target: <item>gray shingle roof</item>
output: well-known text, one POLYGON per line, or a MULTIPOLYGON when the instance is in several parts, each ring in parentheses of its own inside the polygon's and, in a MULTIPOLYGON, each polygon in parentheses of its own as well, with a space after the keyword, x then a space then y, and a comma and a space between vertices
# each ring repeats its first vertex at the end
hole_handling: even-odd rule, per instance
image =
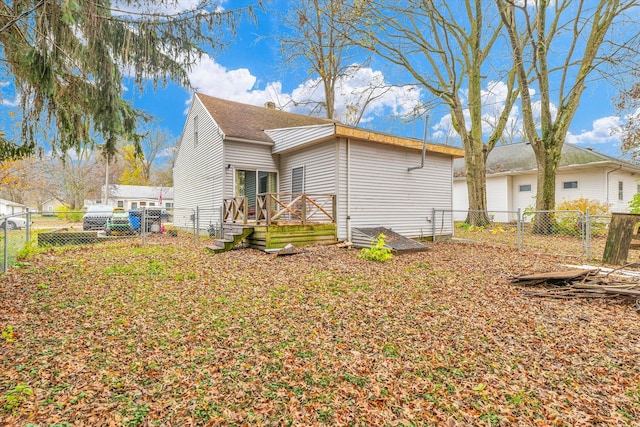
MULTIPOLYGON (((537 170, 537 166, 534 151, 529 143, 516 143, 514 144, 500 145, 495 147, 489 154, 486 169, 488 174, 529 171, 537 170)), ((593 150, 580 147, 573 144, 566 143, 563 145, 559 167, 575 165, 584 165, 599 162, 610 162, 618 164, 624 164, 630 168, 640 170, 639 166, 632 164, 620 159, 603 154, 593 150)), ((464 159, 454 159, 454 176, 458 177, 465 176, 465 169, 464 159)))
POLYGON ((245 104, 209 96, 197 92, 195 97, 198 97, 227 137, 246 139, 255 141, 272 142, 271 138, 263 132, 267 129, 275 129, 336 123, 336 121, 322 118, 296 114, 273 109, 245 104))
POLYGON ((122 185, 114 184, 109 186, 109 197, 114 198, 137 199, 157 199, 162 192, 163 199, 169 200, 173 198, 173 187, 148 186, 122 185))

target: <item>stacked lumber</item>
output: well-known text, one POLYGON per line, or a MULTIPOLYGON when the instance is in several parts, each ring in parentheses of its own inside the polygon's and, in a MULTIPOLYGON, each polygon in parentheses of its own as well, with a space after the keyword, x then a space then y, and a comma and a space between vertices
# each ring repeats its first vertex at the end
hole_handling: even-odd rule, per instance
POLYGON ((628 298, 636 301, 636 307, 640 298, 640 277, 616 275, 614 270, 605 273, 598 269, 573 269, 567 270, 529 274, 510 278, 512 283, 529 288, 538 287, 534 290, 530 289, 524 292, 528 295, 558 298, 628 298))

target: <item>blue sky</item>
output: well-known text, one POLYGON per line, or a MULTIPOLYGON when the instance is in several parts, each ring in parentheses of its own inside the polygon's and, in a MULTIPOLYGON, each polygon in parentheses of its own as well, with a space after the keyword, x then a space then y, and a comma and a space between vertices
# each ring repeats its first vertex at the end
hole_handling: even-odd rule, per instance
MULTIPOLYGON (((263 105, 267 101, 273 101, 280 106, 310 86, 306 74, 282 68, 277 41, 270 36, 281 30, 277 15, 285 10, 286 0, 276 0, 267 5, 267 13, 259 12, 256 23, 245 20, 241 23, 236 39, 224 50, 206 57, 189 72, 192 82, 196 90, 210 95, 256 105, 263 105)), ((567 141, 615 156, 619 155, 619 139, 612 131, 623 122, 613 107, 613 99, 618 91, 602 80, 588 87, 582 98, 580 107, 571 126, 567 141)), ((425 90, 417 89, 398 88, 379 100, 360 125, 383 132, 422 139, 424 120, 411 121, 402 120, 396 117, 429 97, 425 90)), ((166 129, 177 139, 181 133, 192 92, 171 83, 167 88, 160 88, 154 93, 151 88, 143 94, 137 93, 131 85, 125 96, 135 107, 145 110, 155 117, 153 125, 166 129)), ((398 75, 385 63, 373 60, 370 68, 359 69, 357 76, 344 84, 352 89, 376 79, 395 84, 393 77, 398 75)), ((428 134, 430 140, 437 143, 456 144, 456 138, 449 127, 446 109, 436 109, 430 113, 428 134)), ((8 112, 14 109, 15 94, 11 93, 11 86, 0 81, 0 104, 4 104, 0 109, 8 112)), ((487 87, 487 102, 499 102, 501 82, 494 82, 491 87, 487 87)), ((0 121, 0 126, 6 125, 5 121, 0 121)))

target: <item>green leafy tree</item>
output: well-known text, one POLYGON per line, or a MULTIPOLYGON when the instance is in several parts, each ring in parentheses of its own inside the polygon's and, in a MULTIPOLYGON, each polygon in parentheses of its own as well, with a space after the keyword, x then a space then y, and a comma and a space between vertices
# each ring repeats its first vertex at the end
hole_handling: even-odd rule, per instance
POLYGON ((150 80, 155 87, 170 80, 189 87, 188 67, 200 58, 207 46, 220 47, 244 12, 251 14, 261 0, 256 0, 256 4, 228 11, 223 10, 219 0, 203 0, 191 9, 176 11, 182 2, 170 0, 123 0, 116 3, 105 0, 15 0, 0 3, 0 59, 20 94, 22 115, 22 144, 17 144, 0 135, 0 159, 32 155, 36 149, 37 124, 43 121, 56 127, 57 133, 55 144, 57 151, 81 150, 84 145, 92 144, 92 132, 104 139, 104 152, 113 156, 118 138, 129 140, 139 147, 140 137, 137 131, 138 121, 146 116, 123 98, 123 69, 141 92, 150 80))

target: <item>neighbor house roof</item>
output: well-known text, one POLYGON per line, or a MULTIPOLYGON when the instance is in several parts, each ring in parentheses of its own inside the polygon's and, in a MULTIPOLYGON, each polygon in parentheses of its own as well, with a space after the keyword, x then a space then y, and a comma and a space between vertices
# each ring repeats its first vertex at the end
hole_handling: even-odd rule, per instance
POLYGON ((173 187, 150 186, 120 185, 115 184, 109 186, 109 198, 132 199, 158 199, 161 193, 163 198, 164 199, 173 199, 173 187))
POLYGON ((214 119, 227 138, 245 139, 255 141, 272 142, 271 138, 263 131, 269 129, 286 128, 334 123, 337 121, 322 118, 291 113, 275 109, 251 105, 217 98, 198 93, 196 95, 214 119))
MULTIPOLYGON (((365 141, 416 149, 422 149, 422 141, 411 138, 400 137, 365 129, 343 125, 339 121, 317 117, 301 115, 270 108, 257 106, 231 101, 196 93, 196 97, 200 100, 216 122, 224 134, 226 139, 237 139, 273 143, 272 138, 265 132, 266 130, 300 128, 308 126, 333 125, 333 136, 358 139, 365 141)), ((427 151, 446 154, 455 157, 463 157, 463 152, 460 148, 427 143, 427 151)))
MULTIPOLYGON (((537 165, 533 149, 529 143, 517 143, 497 146, 488 154, 486 168, 487 175, 494 174, 513 174, 521 172, 531 172, 537 170, 537 165)), ((594 150, 577 146, 573 144, 564 143, 558 168, 575 167, 616 165, 636 172, 640 171, 640 167, 626 161, 600 153, 594 150)), ((466 167, 463 159, 454 159, 454 177, 466 177, 466 167)))
POLYGON ((10 206, 17 207, 26 207, 26 205, 19 203, 0 198, 0 205, 10 206))

